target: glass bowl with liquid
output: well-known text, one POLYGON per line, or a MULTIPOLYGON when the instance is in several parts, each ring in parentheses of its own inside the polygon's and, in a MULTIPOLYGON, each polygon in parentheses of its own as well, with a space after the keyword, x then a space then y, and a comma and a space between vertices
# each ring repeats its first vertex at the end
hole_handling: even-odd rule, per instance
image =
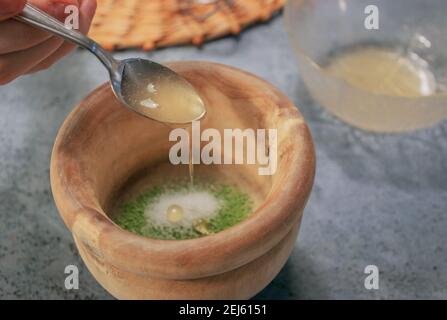
POLYGON ((447 0, 402 0, 376 1, 374 6, 369 0, 289 0, 286 6, 285 13, 286 28, 297 56, 300 73, 311 94, 318 103, 341 119, 352 125, 363 129, 381 132, 400 132, 430 126, 447 117, 447 20, 444 15, 447 10, 447 0))

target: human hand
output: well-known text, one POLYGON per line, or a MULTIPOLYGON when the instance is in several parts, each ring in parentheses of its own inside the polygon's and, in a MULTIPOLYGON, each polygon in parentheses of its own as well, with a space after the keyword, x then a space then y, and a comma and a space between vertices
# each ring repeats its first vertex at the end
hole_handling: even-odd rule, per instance
MULTIPOLYGON (((8 83, 20 76, 24 74, 29 74, 48 68, 75 48, 73 44, 65 41, 55 35, 12 19, 12 17, 20 13, 26 2, 25 0, 0 0, 0 85, 8 83)), ((65 21, 66 15, 64 12, 66 5, 76 5, 79 9, 79 31, 85 34, 87 33, 94 15, 96 8, 96 0, 29 0, 28 2, 43 10, 61 21, 65 21)))

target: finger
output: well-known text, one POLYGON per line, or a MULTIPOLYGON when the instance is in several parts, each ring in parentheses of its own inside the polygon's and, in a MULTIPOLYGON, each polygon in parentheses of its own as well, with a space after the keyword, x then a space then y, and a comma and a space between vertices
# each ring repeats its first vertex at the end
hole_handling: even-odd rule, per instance
POLYGON ((19 51, 30 48, 52 37, 53 36, 49 33, 40 29, 34 28, 21 22, 16 21, 11 19, 9 19, 0 23, 0 54, 9 53, 19 51))
MULTIPOLYGON (((79 12, 80 14, 79 31, 87 35, 89 29, 96 10, 96 0, 82 0, 80 4, 79 12)), ((34 73, 48 68, 72 51, 76 47, 73 44, 66 42, 51 55, 47 58, 29 70, 29 73, 34 73)))
POLYGON ((79 5, 80 11, 80 30, 83 34, 87 34, 89 30, 97 8, 97 1, 95 0, 81 0, 79 5))
POLYGON ((5 84, 10 82, 19 76, 27 72, 57 50, 63 44, 63 40, 53 37, 29 49, 17 52, 5 54, 0 56, 0 85, 5 84))
MULTIPOLYGON (((0 54, 1 54, 19 51, 30 48, 50 38, 52 34, 40 29, 33 27, 21 22, 16 21, 12 19, 9 19, 0 23, 0 54)), ((60 3, 55 3, 44 0, 34 0, 29 2, 62 21, 65 17, 65 13, 61 10, 59 8, 60 3)), ((78 0, 69 0, 70 4, 78 4, 78 0)), ((62 1, 64 0, 57 0, 62 1)))
POLYGON ((0 21, 2 21, 14 16, 21 12, 26 2, 26 0, 0 0, 0 21))

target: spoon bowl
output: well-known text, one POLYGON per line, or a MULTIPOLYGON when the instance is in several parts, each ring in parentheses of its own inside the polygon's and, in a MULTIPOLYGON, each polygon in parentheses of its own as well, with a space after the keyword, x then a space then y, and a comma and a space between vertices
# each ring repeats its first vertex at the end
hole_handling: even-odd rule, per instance
POLYGON ((111 75, 112 88, 116 97, 126 106, 142 115, 157 121, 173 124, 185 124, 202 118, 206 112, 204 104, 201 98, 192 85, 182 77, 169 68, 162 65, 145 59, 132 58, 120 61, 117 68, 117 72, 111 75))

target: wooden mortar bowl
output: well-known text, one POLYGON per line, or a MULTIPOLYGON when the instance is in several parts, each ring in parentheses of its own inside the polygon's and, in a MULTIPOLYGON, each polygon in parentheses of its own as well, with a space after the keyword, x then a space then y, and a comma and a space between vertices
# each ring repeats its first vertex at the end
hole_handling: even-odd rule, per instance
POLYGON ((254 198, 260 199, 254 213, 244 221, 224 231, 204 237, 190 240, 160 240, 145 238, 123 230, 107 216, 124 189, 143 172, 158 171, 154 168, 168 168, 179 167, 168 163, 168 152, 174 142, 169 142, 168 136, 172 128, 140 116, 119 105, 107 84, 102 85, 80 103, 67 118, 59 132, 54 146, 51 163, 51 185, 57 207, 65 223, 72 233, 79 252, 94 277, 115 297, 123 299, 247 299, 259 292, 276 276, 289 257, 296 239, 303 211, 312 187, 315 168, 315 157, 311 135, 302 115, 288 99, 270 84, 250 74, 227 66, 205 62, 178 62, 167 64, 194 85, 207 105, 207 116, 201 123, 202 128, 276 128, 278 136, 278 167, 274 176, 258 176, 257 165, 216 165, 213 170, 203 168, 207 176, 229 176, 232 182, 247 186, 254 198))

